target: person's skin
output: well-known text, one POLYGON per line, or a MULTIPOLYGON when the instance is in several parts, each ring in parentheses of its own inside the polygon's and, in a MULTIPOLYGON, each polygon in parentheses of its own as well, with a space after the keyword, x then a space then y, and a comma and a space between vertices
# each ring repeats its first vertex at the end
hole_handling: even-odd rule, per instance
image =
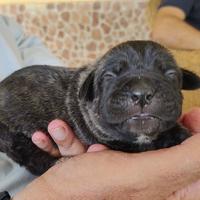
POLYGON ((56 119, 51 122, 48 127, 48 131, 50 135, 55 142, 59 148, 55 148, 50 139, 43 133, 39 131, 34 133, 32 137, 32 140, 34 144, 35 144, 41 149, 56 157, 65 156, 71 156, 80 154, 86 152, 86 149, 84 145, 77 139, 69 126, 64 122, 60 120, 56 119))
POLYGON ((43 175, 35 180, 12 199, 17 200, 52 200, 56 199, 63 200, 69 199, 84 200, 100 200, 104 199, 109 200, 114 199, 127 200, 131 199, 138 200, 200 200, 200 194, 199 190, 200 186, 200 161, 200 108, 197 108, 188 113, 181 119, 182 123, 192 131, 194 135, 181 144, 171 148, 134 154, 118 152, 116 151, 106 150, 99 152, 92 152, 102 150, 104 146, 98 145, 92 145, 87 151, 89 152, 74 157, 59 164, 54 166, 43 175))
MULTIPOLYGON (((173 193, 167 200, 199 200, 200 198, 200 178, 199 180, 173 193)), ((198 134, 200 133, 200 108, 195 108, 189 113, 188 113, 181 118, 181 121, 184 126, 193 131, 193 135, 198 134)))
POLYGON ((161 7, 158 11, 156 16, 152 31, 152 38, 153 40, 162 44, 170 48, 180 49, 191 50, 200 50, 200 31, 197 29, 193 27, 185 21, 186 16, 183 10, 180 9, 176 7, 170 6, 164 6, 166 7, 161 7))

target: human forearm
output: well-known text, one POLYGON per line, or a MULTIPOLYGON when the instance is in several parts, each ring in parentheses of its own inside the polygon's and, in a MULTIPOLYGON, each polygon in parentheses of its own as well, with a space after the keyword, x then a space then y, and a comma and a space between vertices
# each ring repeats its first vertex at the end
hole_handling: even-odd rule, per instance
POLYGON ((124 166, 126 158, 125 154, 111 151, 113 152, 109 152, 89 153, 69 160, 53 167, 42 176, 34 181, 29 185, 21 192, 16 195, 12 200, 53 200, 57 199, 62 200, 72 199, 81 200, 89 200, 116 199, 120 196, 120 200, 127 200, 127 193, 123 199, 123 195, 124 197, 122 190, 125 190, 122 186, 123 179, 119 178, 117 174, 119 173, 121 169, 120 167, 124 166))
POLYGON ((157 41, 166 46, 172 48, 182 49, 195 50, 200 50, 200 31, 194 28, 183 20, 180 19, 174 16, 165 16, 161 14, 160 13, 160 17, 158 13, 153 29, 152 36, 153 40, 157 41))
POLYGON ((151 199, 158 200, 163 200, 174 192, 199 179, 200 175, 199 157, 200 147, 199 143, 200 139, 200 135, 198 134, 190 141, 188 140, 185 144, 165 150, 156 151, 137 154, 129 154, 111 151, 108 151, 96 153, 90 153, 78 156, 58 165, 53 167, 42 176, 32 183, 23 191, 14 197, 14 200, 53 200, 59 198, 59 200, 75 199, 78 200, 100 200, 104 199, 109 200, 113 200, 117 199, 124 200, 130 199, 139 200, 147 200, 151 199))
MULTIPOLYGON (((151 199, 156 200, 163 200, 165 199, 178 190, 183 188, 196 181, 200 178, 200 162, 199 158, 200 146, 200 109, 196 108, 182 118, 182 123, 192 131, 196 135, 186 140, 183 144, 171 148, 135 154, 130 154, 113 151, 106 151, 95 153, 87 153, 70 159, 53 167, 42 176, 33 182, 23 191, 15 196, 13 200, 53 200, 57 199, 62 200, 72 199, 81 200, 103 200, 101 199, 112 200, 118 199, 123 200, 147 200, 151 199)), ((178 192, 177 198, 169 199, 172 200, 181 199, 178 192)), ((194 198, 184 198, 188 200, 190 199, 194 200, 194 198)), ((184 190, 188 193, 192 190, 184 190)))
POLYGON ((12 196, 12 200, 37 200, 35 199, 42 200, 53 200, 57 199, 53 192, 50 187, 49 189, 44 180, 40 177, 36 179, 23 189, 24 190, 18 193, 13 197, 12 196))

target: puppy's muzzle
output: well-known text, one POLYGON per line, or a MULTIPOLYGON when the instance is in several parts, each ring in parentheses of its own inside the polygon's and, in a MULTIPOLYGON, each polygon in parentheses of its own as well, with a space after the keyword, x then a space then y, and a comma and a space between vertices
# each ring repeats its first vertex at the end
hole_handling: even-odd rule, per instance
POLYGON ((151 79, 144 77, 129 77, 127 78, 125 77, 119 81, 116 85, 112 92, 110 94, 107 99, 105 116, 108 123, 114 123, 114 124, 123 122, 135 116, 135 115, 139 115, 143 113, 152 114, 151 112, 152 108, 151 109, 153 100, 154 102, 154 97, 156 93, 156 87, 154 83, 151 79))
POLYGON ((156 134, 158 129, 159 129, 160 124, 160 120, 158 117, 151 115, 150 115, 146 113, 142 113, 138 115, 135 115, 129 119, 122 123, 122 131, 123 129, 125 133, 127 131, 132 132, 138 135, 143 134, 147 135, 152 136, 156 134))
POLYGON ((124 78, 119 84, 110 96, 110 101, 107 105, 107 113, 106 117, 107 122, 115 124, 120 129, 125 133, 129 132, 130 133, 139 134, 154 135, 157 131, 159 129, 161 120, 158 115, 155 115, 152 110, 155 104, 155 99, 156 91, 156 87, 155 80, 147 77, 141 76, 124 78))
POLYGON ((152 86, 152 83, 148 80, 143 79, 139 78, 136 80, 134 79, 127 83, 128 89, 129 87, 131 97, 134 103, 139 105, 143 108, 145 105, 150 104, 155 94, 155 90, 152 86))

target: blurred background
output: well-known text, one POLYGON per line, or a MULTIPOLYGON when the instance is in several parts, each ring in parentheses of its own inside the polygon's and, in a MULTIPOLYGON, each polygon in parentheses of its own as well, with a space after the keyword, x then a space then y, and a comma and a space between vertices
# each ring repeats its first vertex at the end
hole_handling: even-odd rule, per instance
MULTIPOLYGON (((68 66, 73 67, 78 67, 93 61, 104 53, 113 46, 121 42, 129 40, 143 40, 150 39, 152 26, 159 0, 67 0, 63 1, 41 0, 21 0, 15 1, 9 0, 0 1, 0 14, 12 17, 21 24, 28 35, 35 35, 41 38, 48 48, 68 66)), ((189 69, 199 74, 200 76, 200 51, 187 51, 170 49, 181 66, 189 69)), ((200 106, 200 90, 184 93, 185 98, 184 107, 184 112, 194 106, 200 106)))
POLYGON ((80 1, 75 0, 62 2, 57 1, 48 3, 48 1, 30 1, 26 0, 24 4, 7 3, 0 6, 0 13, 15 18, 24 28, 27 34, 35 35, 39 36, 54 53, 61 59, 70 66, 75 67, 79 66, 94 60, 97 57, 101 55, 114 45, 123 41, 139 39, 148 39, 150 32, 147 21, 145 18, 145 10, 147 6, 147 0, 118 0, 80 1))

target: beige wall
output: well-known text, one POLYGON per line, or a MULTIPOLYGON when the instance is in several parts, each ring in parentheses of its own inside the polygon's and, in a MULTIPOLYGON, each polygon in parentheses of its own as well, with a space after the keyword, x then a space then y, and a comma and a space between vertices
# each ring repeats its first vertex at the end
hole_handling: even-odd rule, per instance
MULTIPOLYGON (((49 3, 50 0, 16 0, 16 2, 26 2, 26 4, 13 4, 14 0, 11 4, 0 5, 0 14, 7 15, 21 23, 25 31, 29 35, 35 35, 41 38, 44 42, 53 52, 56 56, 63 60, 66 65, 73 67, 78 67, 93 61, 104 53, 113 46, 127 40, 150 39, 150 29, 146 11, 148 4, 148 0, 75 0, 66 0, 62 2, 58 0, 53 2, 49 3)), ((183 53, 175 52, 176 57, 181 66, 191 69, 200 75, 200 58, 200 53, 188 52, 183 53)), ((200 94, 199 90, 194 92, 187 92, 184 96, 184 111, 188 110, 191 106, 200 106, 200 94)), ((11 2, 11 0, 0 0, 0 2, 11 2)))
MULTIPOLYGON (((83 2, 92 1, 96 1, 94 0, 0 0, 0 4, 17 4, 15 3, 20 4, 36 3, 51 3, 66 2, 83 2)), ((103 1, 108 1, 106 0, 100 0, 103 1)))
POLYGON ((35 35, 41 38, 48 47, 61 59, 70 66, 75 67, 91 62, 98 57, 106 52, 111 47, 119 43, 127 40, 144 39, 148 39, 150 33, 147 22, 145 12, 147 4, 147 0, 106 0, 86 1, 74 0, 72 1, 65 1, 65 3, 58 2, 54 3, 36 3, 4 5, 0 5, 0 13, 12 17, 20 23, 21 23, 27 34, 31 35, 35 35))

